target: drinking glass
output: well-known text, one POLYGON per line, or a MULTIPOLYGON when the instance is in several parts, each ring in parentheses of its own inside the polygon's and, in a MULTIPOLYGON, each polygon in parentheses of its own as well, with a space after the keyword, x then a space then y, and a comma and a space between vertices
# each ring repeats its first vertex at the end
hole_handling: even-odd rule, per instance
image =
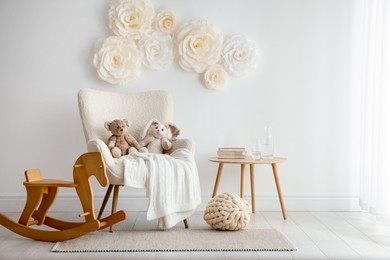
POLYGON ((256 139, 254 143, 253 144, 252 149, 251 156, 253 160, 260 160, 261 158, 261 141, 260 139, 256 139))

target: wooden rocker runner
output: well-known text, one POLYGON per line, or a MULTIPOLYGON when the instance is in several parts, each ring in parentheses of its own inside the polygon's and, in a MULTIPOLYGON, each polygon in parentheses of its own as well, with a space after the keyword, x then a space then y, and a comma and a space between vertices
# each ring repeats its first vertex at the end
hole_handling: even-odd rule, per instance
POLYGON ((0 213, 0 224, 13 232, 25 237, 37 240, 54 242, 68 240, 111 226, 120 221, 126 219, 126 213, 122 210, 100 220, 95 217, 93 192, 89 178, 94 175, 102 187, 106 187, 108 183, 105 166, 101 153, 97 152, 84 153, 79 157, 73 167, 73 176, 74 182, 70 182, 61 180, 46 179, 42 179, 40 169, 28 170, 25 173, 26 180, 23 184, 26 186, 27 196, 26 204, 19 220, 17 223, 0 213), (83 208, 84 212, 78 215, 85 218, 85 222, 68 222, 53 218, 46 215, 49 209, 56 197, 59 187, 75 188, 83 208), (35 229, 29 226, 34 225, 45 225, 55 229, 55 231, 35 229))

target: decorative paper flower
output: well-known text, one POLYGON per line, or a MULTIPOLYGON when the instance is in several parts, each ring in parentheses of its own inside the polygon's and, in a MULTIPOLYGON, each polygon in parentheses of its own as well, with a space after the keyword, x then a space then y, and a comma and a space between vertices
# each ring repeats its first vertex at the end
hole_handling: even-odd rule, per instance
POLYGON ((153 5, 147 0, 112 0, 109 11, 109 27, 115 35, 121 36, 137 40, 150 31, 153 20, 155 14, 153 5))
POLYGON ((195 20, 193 20, 179 28, 174 37, 175 48, 177 52, 179 64, 185 70, 189 72, 194 72, 201 73, 205 71, 207 67, 211 66, 217 63, 220 59, 223 38, 220 32, 214 27, 206 22, 195 20))
POLYGON ((221 65, 217 64, 215 64, 205 71, 204 76, 204 81, 207 88, 212 89, 217 89, 223 87, 226 81, 227 76, 227 72, 225 70, 221 65))
POLYGON ((164 33, 168 33, 169 34, 173 33, 174 30, 176 25, 175 17, 173 13, 165 10, 160 12, 156 15, 156 29, 164 33))
POLYGON ((133 41, 117 36, 112 36, 98 41, 98 49, 93 58, 93 64, 96 68, 97 72, 101 79, 112 84, 123 84, 137 77, 141 63, 137 47, 133 41))
POLYGON ((254 70, 258 63, 258 51, 255 43, 243 36, 239 35, 233 35, 226 39, 223 46, 222 55, 222 61, 224 66, 227 70, 232 76, 242 76, 254 70))
POLYGON ((145 36, 140 40, 138 44, 141 54, 143 64, 148 68, 156 70, 160 70, 165 68, 173 62, 173 46, 172 39, 170 35, 159 32, 154 32, 153 34, 145 36))

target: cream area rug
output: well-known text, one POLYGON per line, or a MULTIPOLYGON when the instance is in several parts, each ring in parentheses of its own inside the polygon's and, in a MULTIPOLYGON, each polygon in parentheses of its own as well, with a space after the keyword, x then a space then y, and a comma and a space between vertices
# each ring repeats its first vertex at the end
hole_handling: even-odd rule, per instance
POLYGON ((110 233, 107 231, 100 231, 88 234, 82 237, 62 242, 57 242, 51 250, 53 252, 155 252, 196 251, 294 251, 296 249, 281 232, 274 229, 246 229, 238 231, 218 231, 210 229, 186 229, 161 230, 146 230, 116 231, 110 233))

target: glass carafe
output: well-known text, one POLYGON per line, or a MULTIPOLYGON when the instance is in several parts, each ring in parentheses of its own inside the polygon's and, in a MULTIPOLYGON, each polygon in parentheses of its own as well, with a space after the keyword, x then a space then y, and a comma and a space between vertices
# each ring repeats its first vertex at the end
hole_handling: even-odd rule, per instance
POLYGON ((264 159, 273 159, 274 148, 273 145, 273 140, 272 127, 268 126, 266 126, 265 128, 264 126, 264 131, 261 140, 261 158, 264 159))

